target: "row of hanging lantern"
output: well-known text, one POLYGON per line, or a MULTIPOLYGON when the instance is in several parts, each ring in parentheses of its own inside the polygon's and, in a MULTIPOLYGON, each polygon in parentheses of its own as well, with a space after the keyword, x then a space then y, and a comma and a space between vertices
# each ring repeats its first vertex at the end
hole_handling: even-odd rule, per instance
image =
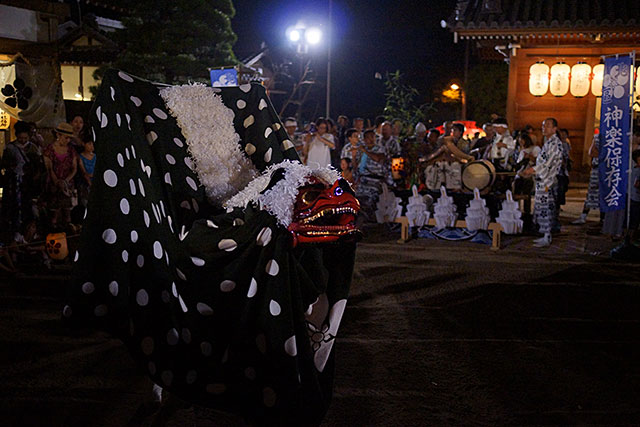
MULTIPOLYGON (((579 98, 588 95, 590 88, 592 94, 597 97, 602 96, 602 89, 604 70, 604 64, 595 65, 592 70, 591 66, 584 62, 579 62, 571 67, 567 64, 561 61, 550 67, 542 61, 538 61, 530 67, 529 90, 532 95, 537 97, 544 96, 548 91, 553 95, 557 97, 565 96, 569 92, 575 97, 579 98)), ((638 67, 636 86, 640 88, 640 67, 638 67)))

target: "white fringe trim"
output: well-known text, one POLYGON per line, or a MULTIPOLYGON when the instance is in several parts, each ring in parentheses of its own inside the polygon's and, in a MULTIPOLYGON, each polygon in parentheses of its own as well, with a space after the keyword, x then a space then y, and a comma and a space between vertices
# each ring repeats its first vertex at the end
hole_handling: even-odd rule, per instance
POLYGON ((176 119, 186 141, 189 153, 194 160, 196 172, 205 189, 206 195, 212 204, 219 206, 243 188, 259 174, 256 168, 240 149, 239 138, 233 125, 234 112, 223 104, 222 98, 214 93, 214 89, 199 83, 188 85, 163 87, 159 92, 170 112, 176 119))
POLYGON ((286 160, 278 164, 273 165, 266 169, 264 173, 249 183, 246 188, 226 202, 226 206, 228 213, 235 208, 244 208, 250 203, 258 203, 261 209, 264 209, 277 218, 279 223, 287 228, 292 220, 294 206, 299 188, 307 184, 313 175, 329 185, 333 185, 340 177, 339 173, 331 167, 313 169, 296 161, 286 160), (270 182, 272 173, 281 167, 285 172, 284 178, 263 194, 260 194, 270 182))

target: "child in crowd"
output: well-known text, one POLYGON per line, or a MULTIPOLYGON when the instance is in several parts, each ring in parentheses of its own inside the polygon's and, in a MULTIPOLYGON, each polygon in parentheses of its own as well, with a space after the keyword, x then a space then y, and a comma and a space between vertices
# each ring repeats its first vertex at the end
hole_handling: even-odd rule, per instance
POLYGON ((78 199, 79 203, 86 207, 88 202, 88 197, 96 162, 96 156, 94 152, 94 142, 90 139, 84 140, 84 146, 83 150, 79 156, 79 166, 83 180, 78 184, 78 199))
POLYGON ((342 157, 340 163, 340 167, 343 178, 353 187, 354 185, 354 180, 352 168, 352 163, 351 159, 347 157, 342 157))

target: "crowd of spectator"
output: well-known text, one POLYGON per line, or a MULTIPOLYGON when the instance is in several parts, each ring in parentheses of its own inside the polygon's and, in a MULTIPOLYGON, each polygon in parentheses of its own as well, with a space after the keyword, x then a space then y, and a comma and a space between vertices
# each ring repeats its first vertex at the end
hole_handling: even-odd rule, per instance
POLYGON ((85 125, 82 116, 77 116, 69 123, 63 122, 58 124, 49 135, 38 130, 34 124, 20 121, 14 124, 15 139, 5 145, 0 166, 2 191, 2 206, 1 215, 3 235, 1 245, 21 247, 44 239, 47 234, 57 232, 65 232, 69 235, 76 234, 79 230, 86 206, 96 159, 91 132, 85 125))

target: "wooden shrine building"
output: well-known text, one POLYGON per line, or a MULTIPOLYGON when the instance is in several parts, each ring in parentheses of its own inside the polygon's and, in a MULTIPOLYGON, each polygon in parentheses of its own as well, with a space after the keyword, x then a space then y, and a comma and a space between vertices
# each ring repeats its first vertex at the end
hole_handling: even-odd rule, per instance
POLYGON ((588 170, 590 163, 588 149, 599 120, 600 99, 597 95, 602 86, 601 74, 602 66, 595 68, 601 61, 603 55, 626 54, 634 50, 640 57, 640 0, 458 0, 453 14, 446 23, 456 42, 465 41, 480 58, 487 61, 504 59, 508 63, 509 74, 506 116, 511 130, 520 129, 529 123, 537 130, 546 117, 558 118, 560 127, 569 129, 572 144, 572 156, 575 172, 588 170), (544 65, 531 68, 536 62, 544 65))

